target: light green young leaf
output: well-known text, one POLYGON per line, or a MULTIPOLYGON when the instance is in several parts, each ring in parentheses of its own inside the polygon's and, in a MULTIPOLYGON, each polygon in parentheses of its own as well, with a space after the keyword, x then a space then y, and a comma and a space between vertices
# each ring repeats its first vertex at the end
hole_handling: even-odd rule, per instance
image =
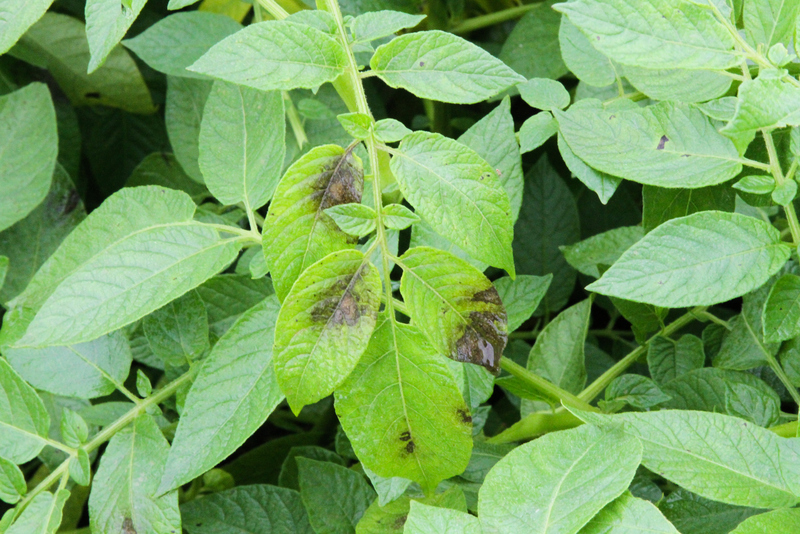
POLYGON ((122 332, 117 331, 88 342, 73 345, 42 348, 6 348, 3 354, 11 365, 25 380, 38 389, 58 395, 87 399, 105 396, 113 392, 117 386, 123 383, 128 375, 132 359, 131 351, 126 337, 122 332))
POLYGON ((497 107, 472 126, 458 138, 458 141, 472 149, 488 163, 496 172, 499 180, 508 195, 512 217, 512 222, 516 221, 521 207, 524 184, 520 151, 514 132, 514 122, 510 110, 510 100, 507 96, 497 107))
POLYGON ((790 126, 800 126, 800 88, 782 79, 786 75, 786 71, 763 71, 756 80, 745 81, 739 88, 737 105, 735 115, 729 124, 722 129, 723 133, 730 135, 746 133, 765 128, 769 129, 790 126))
POLYGON ((508 321, 508 331, 512 332, 519 328, 525 321, 529 319, 546 293, 553 277, 550 273, 544 276, 519 275, 513 280, 509 277, 502 277, 493 283, 507 313, 508 321))
POLYGON ((337 115, 337 118, 340 123, 347 133, 350 134, 353 138, 361 140, 366 139, 370 136, 371 129, 373 126, 373 121, 371 117, 362 113, 355 112, 337 115))
POLYGON ((6 96, 0 96, 0 178, 0 231, 6 229, 29 214, 46 196, 50 187, 58 151, 58 141, 55 112, 49 90, 44 83, 32 83, 6 96))
POLYGON ((366 352, 350 376, 335 393, 337 414, 360 460, 376 474, 386 477, 402 477, 416 481, 427 491, 432 491, 440 481, 462 472, 469 461, 471 445, 471 417, 447 364, 416 327, 396 323, 384 315, 380 319, 366 352))
POLYGON ((0 457, 17 464, 22 464, 37 456, 45 445, 44 439, 47 439, 50 422, 49 416, 42 401, 34 390, 17 375, 5 360, 0 359, 0 430, 0 457))
POLYGON ((266 299, 243 314, 217 343, 203 365, 188 394, 158 490, 159 495, 190 481, 216 465, 238 449, 247 438, 261 426, 283 397, 278 385, 273 367, 273 341, 275 324, 280 307, 275 296, 266 299))
POLYGON ((784 207, 794 200, 798 190, 797 182, 793 180, 788 180, 776 186, 771 195, 772 200, 777 204, 784 207))
POLYGON ((241 25, 230 17, 214 13, 198 11, 176 13, 165 17, 135 37, 121 42, 124 46, 131 50, 152 68, 171 76, 199 78, 207 77, 185 69, 190 66, 218 42, 242 29, 241 25))
POLYGON ((605 87, 614 83, 617 77, 614 67, 609 59, 593 47, 590 40, 576 27, 571 23, 567 17, 562 17, 559 32, 559 41, 561 53, 565 64, 578 79, 587 84, 597 87, 605 87))
POLYGON ((779 232, 769 224, 743 215, 720 212, 701 212, 685 217, 671 220, 658 227, 626 251, 601 279, 588 286, 588 290, 607 295, 669 308, 714 304, 732 299, 759 287, 783 265, 790 255, 789 247, 781 242, 779 232), (730 259, 735 255, 735 263, 730 259))
POLYGON ((216 44, 191 66, 188 70, 230 82, 266 91, 302 88, 315 88, 326 82, 332 81, 341 75, 347 62, 346 54, 341 44, 334 38, 314 28, 287 21, 268 21, 253 24, 216 44))
POLYGON ((199 135, 204 107, 212 86, 212 81, 196 80, 172 76, 167 76, 167 92, 165 110, 165 123, 170 145, 176 158, 185 172, 196 182, 203 183, 203 176, 199 166, 199 135))
POLYGON ((791 39, 795 29, 795 24, 800 14, 800 3, 790 0, 745 0, 742 14, 746 36, 751 43, 757 45, 761 44, 766 48, 781 42, 787 43, 791 39))
POLYGON ((482 534, 480 522, 476 517, 462 511, 432 506, 413 500, 410 505, 410 510, 404 525, 404 534, 482 534))
POLYGON ((270 485, 254 484, 237 487, 226 491, 214 493, 185 503, 180 508, 184 527, 191 534, 204 534, 238 532, 242 533, 267 534, 276 526, 284 527, 287 534, 314 534, 298 491, 270 485))
POLYGON ((152 352, 164 362, 176 367, 187 364, 201 357, 205 351, 210 348, 208 319, 205 305, 196 291, 191 291, 145 317, 143 323, 143 329, 152 352))
POLYGON ((382 287, 378 271, 360 251, 345 250, 330 254, 307 269, 294 285, 285 300, 277 320, 274 351, 274 363, 278 382, 295 414, 304 406, 324 398, 343 382, 355 367, 366 348, 376 323, 382 287))
POLYGON ((161 496, 157 490, 169 451, 169 445, 151 416, 142 413, 127 427, 118 432, 110 441, 102 457, 92 485, 92 489, 89 499, 89 513, 92 532, 107 534, 122 532, 126 529, 136 532, 159 534, 169 534, 180 531, 181 527, 177 490, 161 496))
POLYGON ((422 220, 417 215, 401 204, 387 204, 382 209, 382 213, 384 225, 388 228, 398 230, 402 230, 422 220))
POLYGON ((19 467, 15 464, 3 458, 0 458, 0 500, 10 504, 15 504, 27 491, 25 478, 19 467))
POLYGON ((349 203, 333 206, 324 210, 326 214, 332 218, 340 229, 349 235, 356 237, 365 236, 375 231, 377 214, 373 208, 359 203, 349 203))
POLYGON ((353 533, 357 524, 375 497, 375 493, 363 475, 339 465, 328 462, 320 462, 305 458, 297 458, 301 497, 308 513, 310 522, 316 533, 353 533))
POLYGON ((570 103, 570 96, 562 84, 558 81, 545 78, 533 78, 524 83, 519 85, 518 89, 523 100, 532 107, 543 110, 565 109, 570 103))
POLYGON ((70 409, 66 408, 62 410, 60 426, 61 436, 65 444, 71 447, 79 447, 87 441, 89 431, 86 421, 76 412, 70 409))
POLYGON ((41 18, 53 2, 53 0, 34 0, 23 2, 16 0, 3 0, 0 3, 0 27, 0 54, 5 54, 35 22, 41 18))
POLYGON ((736 194, 727 183, 714 186, 686 189, 679 189, 650 186, 643 187, 642 194, 643 205, 642 224, 647 233, 668 220, 693 214, 697 212, 714 210, 732 212, 734 211, 736 194))
POLYGON ((188 176, 173 155, 165 152, 156 152, 145 157, 133 172, 126 182, 124 187, 135 187, 149 185, 160 186, 185 192, 198 202, 210 196, 208 190, 202 184, 195 181, 188 176))
POLYGON ((289 168, 279 183, 269 208, 264 227, 263 245, 266 262, 270 269, 278 298, 283 301, 300 274, 312 264, 333 252, 354 247, 357 240, 341 231, 334 221, 324 210, 335 205, 361 202, 363 190, 363 168, 360 160, 353 152, 334 145, 326 145, 312 149, 289 168))
POLYGON ((800 510, 794 509, 781 509, 750 517, 741 523, 731 534, 773 534, 797 532, 800 528, 800 510))
POLYGON ((496 289, 484 275, 466 262, 446 252, 427 247, 417 247, 406 252, 397 263, 404 269, 400 289, 414 322, 431 341, 436 350, 454 360, 483 366, 496 374, 499 370, 499 361, 508 339, 507 315, 496 289))
POLYGON ((525 79, 492 55, 472 43, 452 34, 436 30, 403 35, 378 48, 370 61, 370 68, 389 86, 408 90, 418 97, 453 103, 467 104, 480 102, 525 79))
POLYGON ((400 141, 406 136, 413 132, 400 122, 393 119, 383 119, 376 122, 374 126, 374 134, 377 140, 386 143, 391 143, 400 141))
POLYGON ((88 454, 85 449, 78 449, 76 456, 69 458, 69 476, 75 483, 81 486, 89 486, 91 482, 91 461, 88 454))
POLYGON ((635 88, 651 98, 657 100, 669 100, 689 103, 704 102, 721 96, 727 93, 733 81, 731 77, 719 71, 705 70, 663 69, 652 69, 630 66, 624 66, 625 77, 635 88))
POLYGON ((728 96, 700 104, 696 106, 699 109, 705 114, 711 118, 719 121, 728 122, 733 119, 738 100, 736 97, 728 96))
POLYGON ((634 497, 631 493, 626 492, 604 508, 580 530, 579 534, 680 534, 678 530, 667 520, 657 507, 648 501, 634 497))
POLYGON ((768 508, 794 506, 800 499, 800 462, 800 450, 797 441, 779 437, 770 431, 751 424, 741 419, 719 414, 691 411, 665 410, 642 413, 628 413, 609 416, 586 412, 576 414, 584 421, 616 429, 621 427, 624 432, 639 439, 643 446, 642 465, 671 481, 704 497, 731 504, 768 508))
POLYGON ((770 194, 775 190, 776 184, 774 177, 767 175, 748 175, 741 179, 731 187, 743 192, 760 195, 765 194, 770 194))
POLYGON ((594 47, 613 60, 624 64, 656 69, 726 69, 737 65, 741 60, 733 49, 734 39, 723 24, 716 19, 712 10, 689 0, 645 0, 631 4, 623 0, 574 0, 566 3, 557 4, 554 9, 563 13, 587 36, 594 47))
POLYGON ((487 476, 479 494, 478 513, 484 534, 520 534, 534 532, 545 534, 574 534, 608 503, 621 495, 628 487, 640 462, 642 447, 638 440, 615 429, 603 430, 593 426, 586 425, 575 429, 552 433, 517 448, 497 463, 487 476))
POLYGON ((647 353, 647 363, 651 377, 659 384, 663 385, 691 371, 702 368, 705 364, 705 355, 702 339, 687 333, 676 341, 666 337, 660 336, 656 337, 649 343, 647 353))
POLYGON ((551 137, 558 132, 558 123, 550 112, 540 112, 526 120, 521 127, 519 133, 520 152, 523 153, 531 152, 543 144, 551 137))
POLYGON ((513 277, 515 272, 511 246, 513 236, 511 212, 508 196, 497 179, 496 172, 475 152, 454 140, 433 133, 415 132, 404 139, 391 161, 391 169, 397 179, 403 195, 422 217, 439 233, 463 249, 474 258, 504 269, 513 277))
POLYGON ((113 48, 118 44, 145 6, 146 0, 130 0, 121 4, 119 0, 87 0, 85 8, 86 31, 91 57, 88 67, 88 73, 92 73, 103 64, 113 48))
POLYGON ((557 139, 557 145, 561 156, 571 173, 590 189, 596 193, 603 204, 608 202, 622 181, 621 178, 607 174, 592 168, 577 157, 564 140, 563 136, 559 135, 557 139))
MULTIPOLYGON (((84 24, 75 18, 58 13, 48 12, 24 36, 15 50, 30 55, 46 66, 74 106, 89 105, 104 105, 118 108, 134 113, 153 113, 155 109, 149 90, 133 59, 123 47, 113 47, 104 64, 91 73, 87 75, 90 53, 84 24)), ((117 9, 122 9, 118 2, 117 9)))
POLYGON ((401 12, 388 10, 382 10, 380 11, 371 11, 358 16, 350 24, 355 43, 369 42, 384 37, 392 35, 403 29, 412 28, 418 25, 421 21, 425 19, 425 15, 413 15, 401 12))
POLYGON ((673 188, 695 188, 722 183, 736 176, 742 169, 737 150, 733 143, 718 132, 703 113, 688 105, 671 102, 662 102, 646 108, 605 109, 599 101, 588 99, 564 112, 556 111, 560 131, 572 151, 589 165, 600 171, 644 184, 673 188))
POLYGON ((63 509, 66 502, 70 495, 69 490, 61 489, 56 492, 55 496, 49 492, 42 492, 31 501, 13 525, 4 534, 55 534, 61 524, 63 509))
POLYGON ((562 59, 559 44, 559 30, 562 16, 551 8, 556 0, 547 0, 537 4, 536 8, 526 13, 516 24, 503 45, 498 57, 511 68, 528 79, 533 78, 546 78, 557 79, 567 74, 568 70, 562 59))
POLYGON ((800 277, 793 274, 785 274, 775 283, 770 291, 768 299, 763 311, 763 318, 764 340, 768 342, 775 342, 784 341, 800 335, 800 277))
POLYGON ((602 266, 608 266, 614 264, 624 252, 644 236, 644 230, 638 226, 616 228, 596 235, 572 245, 568 245, 560 247, 568 263, 581 273, 597 278, 601 277, 602 266))

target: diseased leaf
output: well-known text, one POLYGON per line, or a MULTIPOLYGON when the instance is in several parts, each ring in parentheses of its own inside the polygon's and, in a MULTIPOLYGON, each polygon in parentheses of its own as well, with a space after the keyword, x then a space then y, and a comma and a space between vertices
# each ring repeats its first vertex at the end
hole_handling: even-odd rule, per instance
POLYGON ((5 54, 35 22, 41 18, 50 6, 53 0, 36 0, 24 2, 20 2, 17 0, 3 0, 0 4, 0 12, 2 12, 2 16, 0 16, 0 54, 5 54))
POLYGON ((555 0, 546 0, 524 15, 516 24, 503 45, 498 57, 515 71, 527 78, 544 78, 557 79, 568 73, 561 56, 559 42, 559 31, 561 16, 552 9, 555 0))
POLYGON ((579 534, 680 534, 678 530, 665 518, 655 505, 645 500, 637 498, 626 492, 605 507, 581 529, 579 534))
POLYGON ((601 279, 588 286, 588 290, 607 295, 664 307, 678 307, 715 304, 740 296, 760 286, 785 263, 789 255, 789 247, 780 242, 780 235, 771 225, 747 216, 721 212, 701 212, 686 217, 670 220, 652 231, 626 251, 601 279))
POLYGON ((800 126, 800 88, 781 78, 786 76, 786 71, 772 70, 763 72, 754 80, 745 81, 739 88, 737 104, 735 114, 729 124, 722 129, 723 133, 730 135, 749 133, 759 129, 768 128, 780 128, 788 126, 800 126))
POLYGON ((663 385, 691 371, 702 368, 705 364, 705 354, 702 340, 694 335, 686 334, 676 341, 664 336, 655 337, 648 345, 647 362, 650 374, 657 383, 663 385))
POLYGON ((641 227, 633 226, 618 228, 596 235, 572 245, 568 245, 560 247, 568 263, 581 273, 597 278, 601 276, 601 270, 605 270, 603 266, 609 266, 615 263, 624 252, 643 237, 644 233, 641 227))
POLYGON ((508 321, 508 331, 512 332, 519 328, 525 321, 529 319, 546 293, 552 279, 552 275, 539 276, 525 275, 519 275, 513 280, 509 277, 503 277, 495 281, 494 285, 507 313, 508 321))
POLYGON ((0 457, 17 464, 22 464, 36 457, 45 445, 50 423, 50 419, 42 401, 34 390, 18 376, 5 360, 0 359, 0 430, 0 457))
POLYGON ((128 0, 120 5, 119 0, 87 0, 85 9, 86 31, 91 56, 88 67, 88 72, 91 73, 101 66, 114 47, 118 44, 145 6, 146 0, 128 0))
POLYGON ((453 103, 467 104, 480 102, 525 79, 492 55, 468 41, 449 33, 435 30, 403 35, 378 48, 370 61, 370 67, 382 80, 392 87, 406 89, 419 97, 453 103))
POLYGON ((264 227, 263 244, 266 261, 270 269, 278 297, 283 301, 300 274, 312 264, 333 252, 354 247, 357 240, 341 231, 334 221, 324 210, 335 205, 361 202, 363 190, 363 169, 360 159, 351 151, 332 145, 326 145, 312 149, 288 169, 278 185, 269 208, 264 227))
POLYGON ((614 67, 609 59, 593 47, 590 40, 566 17, 562 17, 559 32, 559 41, 561 53, 564 62, 571 72, 581 81, 594 87, 605 87, 613 84, 617 77, 614 67))
POLYGON ((381 284, 378 271, 360 251, 346 250, 330 254, 307 269, 294 285, 285 300, 277 320, 274 353, 274 363, 278 382, 294 412, 298 414, 302 407, 324 398, 343 382, 355 367, 366 348, 375 325, 380 302, 381 284))
POLYGON ((305 458, 298 458, 298 464, 301 496, 309 516, 310 523, 317 534, 352 533, 366 510, 375 497, 375 493, 361 474, 330 462, 320 462, 305 458))

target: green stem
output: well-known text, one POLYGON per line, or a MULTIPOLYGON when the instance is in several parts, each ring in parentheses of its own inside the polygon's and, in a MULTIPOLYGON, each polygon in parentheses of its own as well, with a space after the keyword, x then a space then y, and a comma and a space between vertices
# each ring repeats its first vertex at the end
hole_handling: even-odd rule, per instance
POLYGON ((277 20, 281 20, 287 18, 290 14, 281 6, 274 0, 257 0, 260 5, 265 9, 277 20))
POLYGON ((501 444, 528 440, 543 434, 555 431, 573 428, 583 424, 581 420, 568 411, 562 408, 553 412, 540 412, 529 415, 505 431, 487 440, 488 443, 501 444))
POLYGON ((698 321, 704 319, 714 323, 723 327, 730 332, 732 330, 732 326, 726 321, 707 311, 704 311, 697 314, 698 321))
POLYGON ((500 367, 513 376, 525 382, 543 396, 552 400, 581 410, 597 412, 597 408, 593 407, 585 401, 566 391, 545 379, 531 372, 518 364, 509 358, 503 357, 500 361, 500 367))
POLYGON ((286 112, 291 127, 299 148, 302 148, 304 144, 308 143, 309 141, 305 132, 302 119, 290 96, 288 91, 283 91, 283 97, 287 107, 286 112))
POLYGON ((543 2, 537 3, 527 4, 468 19, 450 29, 451 32, 457 34, 465 34, 480 29, 518 18, 530 11, 538 8, 543 5, 543 2))
MULTIPOLYGON (((786 181, 784 177, 771 132, 765 129, 761 131, 768 153, 770 162, 770 170, 778 186, 782 185, 786 181)), ((793 242, 800 242, 800 226, 793 202, 789 202, 784 209, 792 236, 793 242)))

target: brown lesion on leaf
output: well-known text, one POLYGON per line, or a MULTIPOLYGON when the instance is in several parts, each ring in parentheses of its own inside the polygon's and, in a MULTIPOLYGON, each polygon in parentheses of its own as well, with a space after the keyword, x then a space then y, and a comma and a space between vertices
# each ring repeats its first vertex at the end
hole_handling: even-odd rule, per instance
POLYGON ((406 453, 410 454, 414 453, 416 447, 415 444, 413 440, 409 440, 406 444, 405 449, 406 453))
POLYGON ((669 139, 666 135, 662 135, 658 144, 657 149, 658 150, 664 150, 666 142, 670 141, 669 140, 669 139))
POLYGON ((400 441, 407 442, 411 440, 411 435, 409 431, 405 431, 400 434, 399 440, 400 438, 400 441))
POLYGON ((508 339, 507 328, 507 315, 499 295, 494 287, 476 292, 471 298, 472 302, 484 304, 483 310, 470 312, 466 318, 468 322, 460 336, 455 340, 452 356, 455 360, 483 366, 496 375, 499 371, 499 362, 508 339))
POLYGON ((395 530, 402 531, 407 520, 407 514, 402 515, 396 518, 393 524, 393 529, 395 530))
POLYGON ((311 319, 315 322, 325 323, 329 327, 345 326, 354 327, 365 317, 377 318, 377 309, 373 304, 380 300, 363 281, 368 269, 374 268, 365 260, 354 273, 342 276, 327 288, 317 295, 317 301, 310 311, 311 319))
POLYGON ((121 534, 139 534, 135 528, 132 520, 130 517, 126 517, 123 522, 121 529, 121 534))
MULTIPOLYGON (((355 144, 343 152, 342 156, 330 162, 322 171, 311 186, 314 191, 311 196, 314 202, 318 204, 315 221, 324 220, 331 228, 339 229, 336 224, 323 210, 338 205, 352 203, 361 203, 364 182, 363 167, 353 152, 355 144)), ((349 244, 357 244, 358 237, 350 236, 342 232, 349 244)))
POLYGON ((461 422, 465 424, 470 424, 472 423, 472 419, 471 415, 465 410, 460 408, 456 410, 456 412, 461 422))

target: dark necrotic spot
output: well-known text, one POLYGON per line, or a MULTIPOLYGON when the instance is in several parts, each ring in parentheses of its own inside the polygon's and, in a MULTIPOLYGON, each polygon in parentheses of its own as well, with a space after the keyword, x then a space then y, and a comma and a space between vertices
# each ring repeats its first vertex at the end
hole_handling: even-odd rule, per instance
POLYGON ((492 285, 490 288, 475 293, 472 298, 472 301, 477 302, 483 302, 499 306, 502 306, 502 301, 496 289, 492 285))
POLYGON ((425 65, 424 61, 420 61, 419 64, 420 67, 424 67, 425 65))
POLYGON ((66 197, 62 212, 63 215, 67 215, 76 209, 80 201, 80 197, 75 189, 71 189, 66 197))
POLYGON ((85 97, 91 99, 99 99, 101 98, 101 94, 98 92, 87 92, 86 94, 85 92, 85 97))
POLYGON ((394 525, 393 526, 395 530, 402 530, 407 520, 407 514, 399 517, 394 521, 394 525))
POLYGON ((409 431, 404 431, 406 432, 401 433, 399 439, 404 442, 406 442, 410 440, 411 439, 411 435, 409 431))
POLYGON ((123 522, 122 527, 121 534, 138 534, 135 528, 132 520, 130 517, 126 517, 123 522))
POLYGON ((415 442, 410 440, 406 445, 405 449, 408 454, 409 452, 409 454, 413 453, 415 449, 415 442))
POLYGON ((657 150, 663 150, 665 147, 666 142, 669 140, 667 136, 663 135, 660 139, 659 143, 657 147, 657 150))
POLYGON ((472 417, 466 411, 462 409, 457 409, 457 414, 459 415, 461 422, 467 424, 472 423, 472 417))
POLYGON ((315 185, 316 189, 323 191, 319 209, 323 210, 336 205, 361 202, 363 191, 363 168, 357 162, 353 153, 354 145, 344 153, 336 162, 323 172, 315 185))

